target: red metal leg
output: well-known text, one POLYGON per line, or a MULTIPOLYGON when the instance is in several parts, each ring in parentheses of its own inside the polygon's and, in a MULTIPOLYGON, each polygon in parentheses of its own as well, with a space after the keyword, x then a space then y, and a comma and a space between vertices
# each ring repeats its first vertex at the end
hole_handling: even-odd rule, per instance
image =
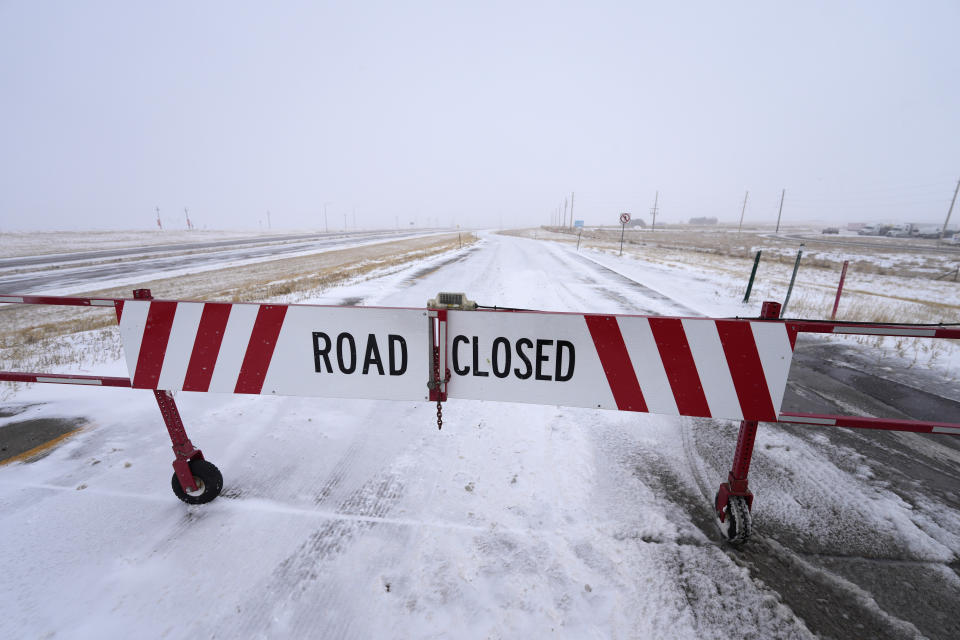
POLYGON ((201 450, 195 448, 187 435, 171 392, 164 390, 154 390, 154 394, 161 412, 171 440, 175 458, 173 466, 182 487, 188 491, 196 491, 197 487, 194 477, 189 467, 189 462, 195 459, 204 460, 201 450))
MULTIPOLYGON (((725 513, 730 497, 739 496, 746 500, 748 508, 752 510, 753 495, 748 488, 748 475, 752 457, 758 422, 754 421, 741 421, 733 463, 727 482, 721 484, 715 500, 715 507, 717 515, 721 522, 725 521, 725 513)), ((760 318, 765 319, 778 319, 780 314, 781 305, 775 302, 768 301, 763 303, 760 318)))
POLYGON ((731 496, 741 496, 746 499, 748 507, 752 509, 753 494, 748 489, 748 477, 758 422, 754 421, 742 421, 738 437, 732 468, 728 475, 728 481, 721 485, 717 495, 715 507, 719 518, 722 523, 725 519, 725 509, 731 496))
MULTIPOLYGON (((154 390, 154 394, 162 415, 172 443, 175 459, 172 464, 178 479, 184 490, 189 491, 197 491, 198 487, 189 466, 190 461, 195 459, 204 460, 201 450, 195 448, 187 435, 174 399, 172 393, 166 390, 154 390)), ((151 289, 137 289, 132 292, 135 300, 153 300, 151 289)), ((118 307, 118 321, 120 316, 120 312, 118 307)))

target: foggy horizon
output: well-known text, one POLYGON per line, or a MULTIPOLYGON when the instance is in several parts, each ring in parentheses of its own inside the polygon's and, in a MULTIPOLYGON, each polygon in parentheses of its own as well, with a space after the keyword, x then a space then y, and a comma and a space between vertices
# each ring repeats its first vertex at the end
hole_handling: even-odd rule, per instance
POLYGON ((622 210, 646 221, 658 190, 658 226, 705 216, 736 224, 748 189, 744 224, 775 224, 782 190, 786 189, 782 224, 872 222, 943 223, 960 174, 959 136, 960 5, 951 2, 772 5, 761 3, 669 6, 604 3, 569 8, 547 3, 463 5, 366 3, 321 8, 309 3, 262 5, 7 2, 0 6, 0 139, 0 231, 156 228, 156 206, 167 229, 184 229, 186 207, 196 228, 266 230, 269 210, 272 230, 326 228, 335 229, 421 226, 506 227, 546 225, 574 192, 574 217, 590 225, 615 225, 622 210))

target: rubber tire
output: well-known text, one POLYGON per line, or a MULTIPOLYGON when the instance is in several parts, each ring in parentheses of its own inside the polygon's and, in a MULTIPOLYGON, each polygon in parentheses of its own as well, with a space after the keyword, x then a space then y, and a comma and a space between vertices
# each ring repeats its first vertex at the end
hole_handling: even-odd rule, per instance
POLYGON ((222 474, 216 466, 205 460, 196 459, 189 462, 189 466, 197 484, 199 492, 195 493, 187 493, 183 488, 175 472, 172 477, 172 490, 180 500, 188 504, 205 504, 215 499, 221 493, 223 482, 222 474))
POLYGON ((726 509, 726 517, 729 521, 729 525, 727 531, 727 540, 731 545, 738 546, 745 544, 749 539, 752 534, 752 521, 750 509, 745 498, 740 496, 730 496, 728 502, 726 509))

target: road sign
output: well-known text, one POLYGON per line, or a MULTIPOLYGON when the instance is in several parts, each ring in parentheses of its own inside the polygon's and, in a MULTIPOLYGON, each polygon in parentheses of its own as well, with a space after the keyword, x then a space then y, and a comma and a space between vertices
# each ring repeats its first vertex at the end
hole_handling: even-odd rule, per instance
POLYGON ((577 228, 583 228, 584 226, 584 221, 582 220, 575 220, 574 223, 574 227, 577 228))
POLYGON ((625 212, 620 214, 620 222, 624 225, 628 223, 631 219, 631 217, 630 213, 625 212))
POLYGON ((532 312, 450 311, 447 317, 449 342, 449 398, 503 401, 733 419, 776 421, 781 404, 793 354, 786 325, 761 321, 532 312))
POLYGON ((268 305, 136 300, 125 301, 119 325, 133 388, 325 397, 421 400, 425 397, 424 380, 428 366, 427 353, 421 348, 426 316, 424 310, 296 305, 268 305))

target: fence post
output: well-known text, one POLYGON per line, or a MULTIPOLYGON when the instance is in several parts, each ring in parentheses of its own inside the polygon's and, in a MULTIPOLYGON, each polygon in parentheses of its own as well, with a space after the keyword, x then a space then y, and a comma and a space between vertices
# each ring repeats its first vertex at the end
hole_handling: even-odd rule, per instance
POLYGON ((758 250, 756 254, 751 274, 749 279, 748 284, 745 295, 743 301, 743 302, 748 304, 751 293, 761 254, 761 250, 758 250))
POLYGON ((831 320, 835 319, 837 312, 846 275, 848 267, 849 261, 845 260, 843 264, 841 275, 837 291, 836 297, 831 316, 831 320))
POLYGON ((785 300, 780 311, 780 317, 783 317, 785 313, 792 293, 802 254, 803 243, 801 247, 798 251, 791 279, 785 299, 785 300))
POLYGON ((582 228, 581 228, 578 234, 577 247, 577 251, 579 251, 580 242, 582 234, 582 228))

